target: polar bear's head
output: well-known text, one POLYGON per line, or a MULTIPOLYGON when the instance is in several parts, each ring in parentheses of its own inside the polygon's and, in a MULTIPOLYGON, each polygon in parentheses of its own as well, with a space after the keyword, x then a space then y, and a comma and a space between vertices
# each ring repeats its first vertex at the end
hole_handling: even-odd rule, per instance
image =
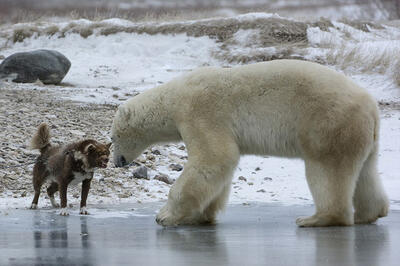
POLYGON ((117 167, 121 167, 125 165, 130 163, 139 156, 146 147, 144 135, 142 131, 134 125, 134 122, 132 118, 132 110, 125 106, 120 106, 116 114, 113 122, 111 131, 112 141, 114 149, 113 158, 114 163, 117 167))

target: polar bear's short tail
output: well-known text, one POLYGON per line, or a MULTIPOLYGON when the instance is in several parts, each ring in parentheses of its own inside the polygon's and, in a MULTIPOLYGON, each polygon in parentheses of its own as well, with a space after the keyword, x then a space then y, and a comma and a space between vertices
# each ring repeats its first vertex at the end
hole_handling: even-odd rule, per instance
POLYGON ((45 123, 41 123, 43 124, 40 124, 36 133, 33 137, 31 141, 31 148, 34 149, 38 149, 42 152, 48 147, 50 146, 50 131, 48 125, 45 123))

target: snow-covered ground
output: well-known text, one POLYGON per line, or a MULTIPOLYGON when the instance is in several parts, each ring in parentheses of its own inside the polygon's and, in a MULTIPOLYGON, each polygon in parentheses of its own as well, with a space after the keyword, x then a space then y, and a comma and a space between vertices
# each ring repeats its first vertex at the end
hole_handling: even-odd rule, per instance
MULTIPOLYGON (((70 22, 52 22, 36 24, 20 24, 5 28, 0 28, 0 55, 7 56, 17 52, 39 49, 52 49, 60 51, 70 59, 72 66, 61 86, 44 86, 40 84, 17 85, 17 90, 48 90, 65 99, 86 103, 105 104, 119 104, 138 93, 168 81, 184 73, 201 66, 233 66, 244 62, 239 55, 247 56, 246 64, 260 60, 260 54, 268 58, 301 58, 322 63, 348 75, 365 88, 380 102, 382 120, 379 171, 391 201, 391 209, 400 209, 400 76, 399 72, 400 62, 400 28, 381 24, 361 24, 357 26, 336 21, 330 21, 323 27, 319 24, 313 24, 264 13, 253 13, 230 18, 215 20, 190 21, 169 23, 135 23, 119 19, 113 19, 100 22, 93 22, 86 20, 78 20, 70 22), (190 30, 191 25, 221 23, 236 21, 239 25, 257 22, 261 21, 267 23, 282 23, 282 32, 295 24, 301 30, 304 26, 304 35, 300 43, 288 41, 284 44, 291 47, 284 51, 277 35, 271 37, 271 42, 264 42, 265 33, 263 28, 240 28, 229 37, 221 40, 210 34, 197 35, 170 31, 162 32, 159 28, 163 26, 185 26, 190 30), (9 41, 17 29, 35 27, 37 32, 16 43, 9 41), (87 36, 82 36, 82 31, 60 30, 71 25, 76 28, 90 28, 94 31, 87 36), (60 31, 51 35, 39 34, 44 30, 56 26, 60 31), (137 27, 154 28, 156 33, 139 33, 137 27), (119 29, 111 34, 103 34, 104 30, 111 28, 119 29), (230 54, 225 61, 223 54, 230 54)), ((243 156, 234 175, 230 203, 273 202, 284 204, 312 204, 312 199, 305 180, 304 166, 302 161, 271 157, 243 156)), ((143 180, 144 192, 131 197, 119 198, 114 195, 104 196, 89 196, 97 203, 141 202, 165 200, 169 186, 154 180, 147 181, 143 180), (157 197, 151 197, 147 194, 158 192, 157 197)), ((174 178, 179 177, 179 172, 170 170, 165 162, 169 152, 185 156, 185 151, 179 150, 178 145, 162 146, 158 147, 162 154, 156 164, 157 171, 149 174, 152 179, 159 172, 174 178)), ((29 206, 31 197, 18 198, 4 197, 0 201, 0 209, 29 206)))

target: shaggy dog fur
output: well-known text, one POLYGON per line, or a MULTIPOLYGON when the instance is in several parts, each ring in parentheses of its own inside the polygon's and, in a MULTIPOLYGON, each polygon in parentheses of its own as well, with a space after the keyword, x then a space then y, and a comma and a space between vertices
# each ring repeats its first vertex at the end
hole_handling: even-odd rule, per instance
POLYGON ((95 167, 106 168, 109 159, 109 150, 111 143, 106 145, 100 143, 94 140, 88 139, 66 145, 58 146, 52 146, 50 143, 50 132, 47 125, 44 123, 39 126, 37 133, 33 137, 31 145, 33 149, 39 149, 41 154, 38 158, 33 170, 33 184, 35 192, 34 198, 32 202, 31 209, 36 209, 40 193, 41 187, 46 180, 52 181, 50 185, 47 189, 47 192, 53 207, 59 207, 54 198, 54 194, 59 190, 60 194, 61 208, 60 215, 68 215, 67 204, 67 188, 69 184, 75 185, 82 182, 82 191, 80 209, 80 214, 88 214, 86 207, 86 202, 95 167))
POLYGON ((170 190, 168 202, 160 211, 156 219, 159 224, 167 226, 172 225, 214 222, 217 212, 222 209, 228 198, 233 173, 241 154, 261 154, 304 159, 307 181, 315 202, 316 212, 313 216, 297 218, 298 226, 332 226, 374 222, 380 217, 386 216, 388 211, 388 201, 377 172, 379 129, 379 116, 376 102, 368 93, 342 74, 316 63, 294 60, 276 60, 268 62, 230 68, 203 68, 163 85, 149 90, 129 100, 117 110, 112 127, 112 134, 114 146, 114 162, 121 166, 133 160, 149 145, 160 142, 184 141, 188 151, 188 161, 181 176, 170 190))

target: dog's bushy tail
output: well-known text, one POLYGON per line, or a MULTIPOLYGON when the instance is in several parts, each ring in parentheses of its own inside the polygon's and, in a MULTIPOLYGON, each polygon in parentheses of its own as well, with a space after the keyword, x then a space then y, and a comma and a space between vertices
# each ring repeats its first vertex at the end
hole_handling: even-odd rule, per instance
POLYGON ((40 124, 36 133, 33 137, 31 141, 31 148, 34 149, 39 149, 42 153, 48 147, 50 146, 50 140, 51 136, 50 135, 50 131, 48 125, 45 123, 41 123, 43 124, 40 124))

